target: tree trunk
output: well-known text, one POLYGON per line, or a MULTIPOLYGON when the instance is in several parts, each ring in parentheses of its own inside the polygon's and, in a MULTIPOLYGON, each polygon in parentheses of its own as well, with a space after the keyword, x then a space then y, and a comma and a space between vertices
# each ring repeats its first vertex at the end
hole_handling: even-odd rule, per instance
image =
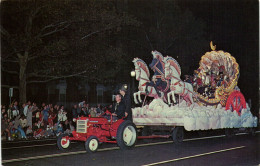
POLYGON ((18 58, 19 56, 19 63, 20 67, 19 74, 19 98, 20 104, 22 104, 26 102, 26 72, 28 57, 28 52, 25 52, 24 56, 19 55, 18 58))

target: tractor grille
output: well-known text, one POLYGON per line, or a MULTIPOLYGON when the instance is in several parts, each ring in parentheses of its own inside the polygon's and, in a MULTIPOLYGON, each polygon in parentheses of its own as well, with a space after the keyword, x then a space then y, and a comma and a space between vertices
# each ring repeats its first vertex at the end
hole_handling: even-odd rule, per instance
POLYGON ((77 120, 77 128, 76 129, 77 133, 87 133, 87 125, 88 119, 84 120, 77 120))

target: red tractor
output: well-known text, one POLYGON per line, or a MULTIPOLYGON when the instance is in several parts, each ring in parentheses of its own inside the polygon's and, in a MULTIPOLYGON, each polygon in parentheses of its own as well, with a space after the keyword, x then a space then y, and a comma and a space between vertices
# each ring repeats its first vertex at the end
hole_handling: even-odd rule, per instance
POLYGON ((85 141, 85 147, 86 151, 91 153, 97 151, 99 144, 104 142, 111 143, 117 143, 121 149, 128 149, 134 146, 136 142, 137 136, 136 128, 134 124, 130 121, 121 119, 115 120, 111 120, 113 119, 112 115, 108 110, 102 115, 98 117, 81 117, 77 118, 76 123, 76 131, 72 131, 72 136, 66 135, 60 135, 57 140, 58 148, 62 150, 67 149, 70 145, 71 141, 85 141), (102 116, 106 113, 111 118, 106 118, 102 116))

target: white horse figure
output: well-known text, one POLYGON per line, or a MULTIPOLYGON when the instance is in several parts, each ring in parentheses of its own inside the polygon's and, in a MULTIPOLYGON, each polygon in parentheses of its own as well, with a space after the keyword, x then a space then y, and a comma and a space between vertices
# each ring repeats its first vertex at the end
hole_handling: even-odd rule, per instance
POLYGON ((146 95, 150 97, 159 98, 159 97, 154 87, 150 86, 147 87, 147 89, 149 93, 147 95, 145 90, 146 88, 146 83, 151 81, 149 79, 150 75, 149 70, 145 62, 142 60, 138 58, 134 58, 133 62, 135 66, 136 78, 137 81, 139 81, 138 92, 136 92, 133 94, 135 103, 138 104, 138 101, 139 99, 139 102, 142 102, 141 95, 146 95), (138 100, 137 99, 137 94, 138 96, 138 100))
POLYGON ((190 106, 192 103, 193 105, 193 97, 192 99, 193 92, 193 88, 191 84, 186 82, 184 82, 180 79, 181 71, 180 65, 178 63, 175 59, 169 56, 168 56, 164 58, 165 68, 165 75, 166 79, 171 79, 171 81, 170 90, 172 91, 167 94, 168 100, 168 104, 171 104, 170 97, 172 94, 172 99, 176 104, 176 100, 174 94, 177 94, 181 96, 186 102, 190 106))

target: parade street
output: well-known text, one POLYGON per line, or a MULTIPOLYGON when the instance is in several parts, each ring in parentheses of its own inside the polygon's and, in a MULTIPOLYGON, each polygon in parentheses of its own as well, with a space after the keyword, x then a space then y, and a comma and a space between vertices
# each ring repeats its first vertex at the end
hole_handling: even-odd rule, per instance
POLYGON ((95 154, 86 153, 83 142, 74 142, 69 150, 63 151, 58 150, 55 139, 29 141, 11 142, 2 144, 2 157, 3 165, 11 166, 24 165, 28 166, 33 165, 53 165, 57 166, 62 165, 103 165, 120 166, 125 165, 129 166, 148 165, 214 165, 218 166, 223 165, 258 165, 260 162, 260 156, 259 152, 260 146, 259 142, 260 138, 260 133, 258 130, 255 135, 241 133, 231 138, 226 138, 221 131, 218 133, 214 132, 214 134, 209 132, 205 133, 203 137, 199 137, 197 133, 190 132, 186 134, 185 138, 182 144, 174 145, 171 139, 138 140, 134 149, 122 151, 114 144, 109 144, 103 143, 95 154))

